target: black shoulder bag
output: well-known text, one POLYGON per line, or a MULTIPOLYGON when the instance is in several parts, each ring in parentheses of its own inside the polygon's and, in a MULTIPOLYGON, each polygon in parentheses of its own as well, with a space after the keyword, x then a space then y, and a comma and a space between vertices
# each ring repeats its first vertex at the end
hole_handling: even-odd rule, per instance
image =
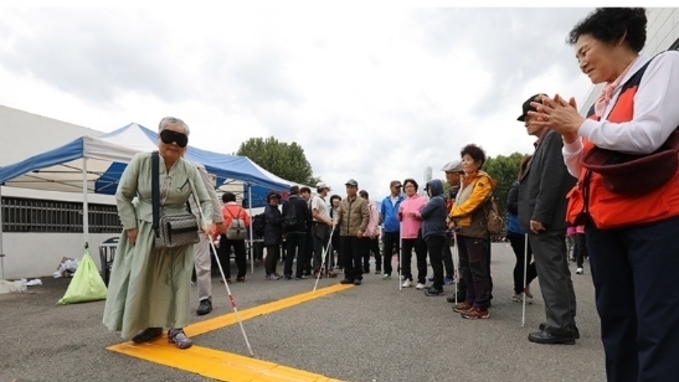
MULTIPOLYGON (((188 211, 184 213, 173 215, 166 215, 160 216, 160 192, 159 153, 155 150, 152 154, 152 198, 153 228, 156 248, 174 248, 188 246, 199 242, 199 229, 198 222, 195 216, 188 211)), ((189 177, 189 182, 191 189, 191 197, 196 197, 195 189, 192 181, 189 177)))

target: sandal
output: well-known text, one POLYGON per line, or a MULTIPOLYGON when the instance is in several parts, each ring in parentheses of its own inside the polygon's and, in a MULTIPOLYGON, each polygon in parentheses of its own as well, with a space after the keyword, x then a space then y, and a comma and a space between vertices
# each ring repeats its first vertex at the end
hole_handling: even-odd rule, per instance
POLYGON ((162 335, 163 329, 158 327, 153 327, 151 328, 147 328, 138 332, 132 338, 133 343, 141 343, 148 342, 162 335))
POLYGON ((187 337, 182 328, 176 329, 170 329, 168 332, 168 341, 175 344, 177 348, 182 349, 187 349, 191 347, 193 343, 191 339, 187 337))

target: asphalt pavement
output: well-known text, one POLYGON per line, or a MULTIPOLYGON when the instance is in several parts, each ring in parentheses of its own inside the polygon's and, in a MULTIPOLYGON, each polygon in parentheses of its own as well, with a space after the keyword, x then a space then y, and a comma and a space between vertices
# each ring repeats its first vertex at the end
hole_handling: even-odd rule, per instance
MULTIPOLYGON (((349 382, 462 381, 466 380, 519 382, 576 381, 605 381, 603 349, 599 337, 599 320, 595 310, 593 286, 587 263, 584 275, 573 275, 578 307, 577 322, 582 336, 576 345, 539 345, 528 342, 527 337, 544 319, 544 308, 537 280, 530 286, 536 298, 526 309, 526 327, 521 327, 521 305, 511 301, 514 254, 506 244, 493 244, 492 273, 494 284, 491 318, 487 320, 466 320, 454 313, 444 297, 428 297, 414 287, 399 291, 397 278, 385 281, 375 274, 365 275, 363 285, 244 321, 244 325, 257 358, 349 382)), ((104 301, 62 306, 55 304, 64 294, 70 279, 42 278, 43 286, 29 287, 28 293, 0 295, 0 382, 85 381, 207 381, 201 376, 109 351, 105 347, 122 342, 117 334, 108 332, 101 322, 104 301)), ((245 284, 232 284, 232 290, 240 310, 310 291, 315 280, 265 281, 263 265, 247 276, 245 284)), ((243 355, 248 353, 237 325, 232 325, 195 337, 194 342, 198 345, 243 355)), ((213 279, 214 311, 206 316, 196 317, 197 298, 195 286, 192 295, 192 318, 195 322, 231 312, 224 286, 213 279)), ((322 279, 318 287, 339 283, 340 278, 322 279)), ((453 285, 445 286, 446 295, 453 295, 453 285)))

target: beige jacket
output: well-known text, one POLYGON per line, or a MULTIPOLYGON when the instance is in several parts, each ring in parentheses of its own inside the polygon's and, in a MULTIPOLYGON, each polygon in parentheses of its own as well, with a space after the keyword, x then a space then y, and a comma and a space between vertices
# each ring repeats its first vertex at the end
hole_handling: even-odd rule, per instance
POLYGON ((339 228, 340 236, 356 236, 360 230, 364 234, 367 228, 370 216, 369 209, 369 202, 357 195, 353 200, 349 200, 349 197, 345 198, 340 202, 340 206, 336 212, 337 222, 337 228, 339 228))

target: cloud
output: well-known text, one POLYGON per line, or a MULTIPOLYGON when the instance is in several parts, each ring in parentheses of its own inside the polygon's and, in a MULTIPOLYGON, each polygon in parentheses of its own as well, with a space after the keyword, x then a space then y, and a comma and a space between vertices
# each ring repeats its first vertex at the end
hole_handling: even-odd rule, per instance
POLYGON ((561 93, 582 99, 590 85, 579 72, 565 38, 572 25, 587 14, 587 9, 423 9, 366 7, 360 9, 316 6, 255 8, 239 5, 218 13, 203 9, 86 9, 74 10, 8 9, 0 15, 0 80, 18 91, 0 96, 0 103, 108 132, 133 121, 153 128, 164 115, 180 116, 192 126, 192 145, 231 154, 247 138, 272 135, 283 141, 300 143, 316 174, 341 194, 345 180, 353 177, 377 199, 387 193, 389 180, 410 177, 421 180, 426 166, 432 166, 436 177, 442 164, 458 156, 460 148, 471 142, 483 145, 489 155, 531 151, 533 143, 516 120, 523 100, 535 92, 561 93))

